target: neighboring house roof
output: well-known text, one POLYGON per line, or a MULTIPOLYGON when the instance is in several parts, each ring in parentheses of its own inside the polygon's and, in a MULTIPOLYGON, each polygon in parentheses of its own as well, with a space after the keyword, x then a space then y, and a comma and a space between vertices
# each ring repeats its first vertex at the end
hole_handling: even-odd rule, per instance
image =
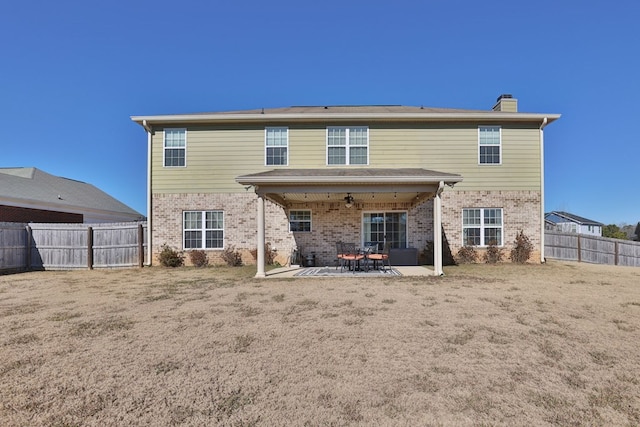
POLYGON ((573 222, 582 225, 589 225, 602 226, 605 224, 595 221, 569 213, 561 211, 553 211, 545 214, 545 221, 556 224, 566 222, 573 222))
POLYGON ((474 110, 422 107, 395 105, 352 105, 350 106, 296 106, 281 108, 269 108, 235 111, 166 115, 142 116, 131 116, 133 121, 144 126, 152 126, 157 123, 174 123, 172 124, 207 122, 252 122, 269 121, 273 122, 362 120, 377 121, 393 120, 400 121, 451 121, 480 120, 521 121, 532 121, 539 122, 545 120, 549 123, 559 118, 560 114, 547 114, 497 111, 491 110, 474 110))
POLYGON ((52 175, 33 167, 26 168, 0 168, 0 204, 30 208, 78 213, 98 218, 119 217, 118 221, 144 219, 142 215, 116 199, 92 185, 79 181, 52 175))

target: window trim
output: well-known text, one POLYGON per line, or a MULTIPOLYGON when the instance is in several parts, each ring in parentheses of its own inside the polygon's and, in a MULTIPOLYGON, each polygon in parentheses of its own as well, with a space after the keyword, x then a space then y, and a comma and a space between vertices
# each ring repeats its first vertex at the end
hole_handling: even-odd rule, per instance
POLYGON ((485 248, 489 246, 485 244, 485 228, 498 228, 502 231, 500 233, 501 241, 495 246, 504 247, 505 233, 505 225, 504 208, 498 207, 466 207, 462 209, 461 222, 461 234, 462 246, 469 246, 465 241, 465 229, 478 228, 480 229, 480 245, 470 245, 479 248, 485 248), (501 214, 501 222, 500 226, 488 225, 484 223, 485 215, 485 210, 499 210, 501 214), (480 224, 472 226, 466 225, 464 223, 464 210, 480 210, 480 224))
POLYGON ((183 168, 187 166, 187 128, 163 128, 163 162, 162 164, 164 168, 183 168), (184 147, 182 148, 184 152, 184 165, 182 166, 166 165, 166 153, 167 149, 174 149, 177 147, 166 147, 166 130, 179 131, 184 131, 184 147))
POLYGON ((325 156, 326 166, 332 167, 351 166, 368 166, 370 163, 370 137, 369 126, 357 126, 327 126, 325 133, 325 146, 326 154, 325 156), (345 129, 345 164, 329 164, 329 147, 342 147, 344 146, 329 145, 329 129, 345 129), (350 150, 351 146, 350 141, 350 131, 353 129, 366 129, 366 145, 355 145, 352 147, 366 147, 366 163, 362 164, 361 163, 353 164, 350 163, 350 150))
POLYGON ((497 166, 502 165, 503 158, 502 147, 502 126, 498 125, 479 125, 477 130, 478 150, 478 158, 477 156, 478 165, 483 166, 497 166), (499 143, 497 144, 499 151, 499 163, 481 163, 481 147, 495 147, 495 144, 481 144, 481 128, 497 128, 499 133, 499 143))
POLYGON ((264 140, 264 166, 277 166, 281 167, 284 166, 289 166, 289 128, 285 126, 269 126, 265 127, 264 140), (284 146, 286 149, 286 163, 277 165, 268 163, 268 148, 283 147, 281 146, 267 146, 267 137, 269 129, 279 129, 286 130, 286 145, 284 146))
POLYGON ((226 236, 225 229, 225 217, 224 210, 220 209, 210 209, 206 210, 184 210, 182 213, 182 247, 184 251, 195 250, 211 250, 215 251, 224 249, 226 236), (209 212, 222 213, 222 228, 206 229, 206 213, 209 212), (206 247, 206 231, 222 231, 222 245, 219 247, 206 247), (200 241, 200 247, 196 247, 186 248, 185 241, 185 235, 187 231, 200 231, 202 234, 200 241), (201 213, 202 215, 200 227, 199 229, 191 228, 187 229, 185 225, 187 213, 201 213))
POLYGON ((290 209, 288 212, 288 216, 289 232, 296 233, 311 233, 313 230, 313 214, 311 209, 290 209), (309 219, 308 221, 304 220, 305 221, 299 220, 294 222, 302 223, 304 223, 308 222, 309 224, 309 231, 303 231, 305 230, 300 231, 294 230, 291 229, 291 213, 294 212, 308 212, 309 214, 309 219))

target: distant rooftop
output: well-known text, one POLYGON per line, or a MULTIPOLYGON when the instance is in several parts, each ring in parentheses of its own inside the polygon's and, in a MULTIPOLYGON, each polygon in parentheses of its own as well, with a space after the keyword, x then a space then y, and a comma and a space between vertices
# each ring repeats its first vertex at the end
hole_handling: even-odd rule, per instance
POLYGON ((553 211, 545 214, 545 220, 555 223, 568 222, 572 222, 583 225, 590 225, 603 226, 604 224, 596 221, 585 218, 580 216, 565 212, 561 211, 553 211))
POLYGON ((142 217, 141 214, 91 184, 76 180, 55 176, 33 167, 20 167, 18 168, 0 168, 0 205, 7 201, 22 201, 46 205, 54 207, 72 207, 97 210, 142 217))

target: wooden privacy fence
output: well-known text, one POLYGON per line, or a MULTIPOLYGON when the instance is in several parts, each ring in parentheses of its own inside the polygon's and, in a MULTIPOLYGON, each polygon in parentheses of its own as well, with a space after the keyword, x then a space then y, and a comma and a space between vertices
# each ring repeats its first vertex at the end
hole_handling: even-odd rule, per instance
POLYGON ((545 257, 555 259, 590 263, 640 267, 640 242, 585 235, 573 233, 566 233, 547 231, 545 233, 545 257))
POLYGON ((27 224, 7 223, 0 223, 0 271, 43 270, 61 270, 89 268, 141 267, 145 264, 147 223, 143 222, 128 223, 68 224, 34 223, 27 224))

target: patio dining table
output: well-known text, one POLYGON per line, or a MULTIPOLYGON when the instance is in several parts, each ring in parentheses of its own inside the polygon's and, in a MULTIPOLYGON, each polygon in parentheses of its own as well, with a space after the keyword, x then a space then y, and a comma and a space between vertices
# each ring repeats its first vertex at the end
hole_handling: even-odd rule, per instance
POLYGON ((343 244, 343 255, 343 260, 346 260, 348 265, 348 271, 368 271, 372 268, 377 270, 377 263, 374 259, 372 266, 369 258, 369 254, 377 252, 378 245, 377 242, 369 242, 362 247, 360 247, 354 244, 343 244))

